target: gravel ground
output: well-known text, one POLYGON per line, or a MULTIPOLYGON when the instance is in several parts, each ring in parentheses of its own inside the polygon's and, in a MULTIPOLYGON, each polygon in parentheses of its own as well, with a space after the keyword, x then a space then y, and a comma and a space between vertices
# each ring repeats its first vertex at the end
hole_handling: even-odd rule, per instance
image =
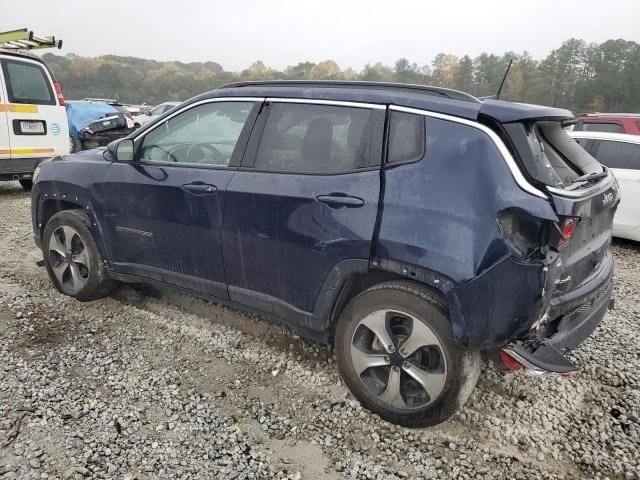
POLYGON ((433 429, 412 430, 395 427, 362 409, 349 395, 339 379, 331 348, 305 341, 285 329, 237 311, 166 291, 124 286, 111 297, 90 303, 79 303, 53 290, 44 270, 34 265, 41 255, 31 240, 30 199, 16 183, 0 183, 0 479, 117 478, 121 479, 194 478, 388 479, 405 478, 502 478, 506 479, 565 478, 640 479, 640 244, 615 242, 617 304, 593 336, 570 356, 583 369, 569 378, 533 378, 520 373, 505 374, 486 364, 478 386, 466 406, 449 421, 433 429))

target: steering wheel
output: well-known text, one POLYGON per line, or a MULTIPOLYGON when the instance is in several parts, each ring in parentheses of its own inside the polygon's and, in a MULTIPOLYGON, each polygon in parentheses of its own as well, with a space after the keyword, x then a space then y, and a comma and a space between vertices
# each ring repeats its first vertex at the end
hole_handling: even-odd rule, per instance
POLYGON ((212 163, 216 164, 225 160, 224 155, 215 147, 209 143, 205 142, 196 142, 189 146, 186 152, 185 158, 187 162, 199 163, 203 158, 191 160, 192 153, 194 153, 194 149, 197 147, 203 150, 209 150, 213 154, 212 159, 212 163))

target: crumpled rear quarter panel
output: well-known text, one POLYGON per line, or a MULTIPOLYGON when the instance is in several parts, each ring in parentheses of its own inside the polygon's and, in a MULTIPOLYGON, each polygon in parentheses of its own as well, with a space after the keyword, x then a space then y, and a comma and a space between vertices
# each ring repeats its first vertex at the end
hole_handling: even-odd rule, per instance
POLYGON ((435 118, 426 118, 427 143, 425 157, 417 163, 390 165, 383 170, 383 200, 377 239, 374 248, 374 259, 384 264, 387 258, 408 267, 433 271, 452 280, 436 285, 448 299, 455 337, 464 345, 484 348, 497 343, 521 329, 523 318, 532 321, 531 312, 539 311, 544 281, 542 274, 543 264, 518 263, 511 259, 496 222, 498 212, 507 208, 519 208, 536 217, 556 221, 557 216, 547 200, 527 194, 518 187, 497 147, 486 133, 474 127, 435 118))

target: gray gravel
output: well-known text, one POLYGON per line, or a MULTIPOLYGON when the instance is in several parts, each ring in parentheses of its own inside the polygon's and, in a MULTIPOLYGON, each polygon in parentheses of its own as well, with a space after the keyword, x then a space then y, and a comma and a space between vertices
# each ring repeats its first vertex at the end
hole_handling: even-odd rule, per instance
POLYGON ((505 374, 485 364, 479 385, 466 406, 449 421, 433 429, 413 430, 395 427, 362 409, 349 395, 340 381, 330 348, 304 341, 281 326, 265 323, 250 315, 167 291, 122 286, 111 298, 82 304, 59 294, 50 286, 45 271, 34 265, 41 255, 32 243, 28 197, 16 183, 0 183, 0 479, 42 479, 111 478, 126 479, 189 478, 290 479, 505 478, 599 478, 640 480, 640 245, 615 242, 617 305, 591 339, 571 354, 582 370, 570 378, 533 378, 520 373, 505 374))

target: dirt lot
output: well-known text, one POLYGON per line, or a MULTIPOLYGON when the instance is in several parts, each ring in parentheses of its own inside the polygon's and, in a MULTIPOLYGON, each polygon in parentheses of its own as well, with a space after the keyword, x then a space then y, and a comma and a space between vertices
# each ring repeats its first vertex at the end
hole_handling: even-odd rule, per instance
POLYGON ((173 293, 143 288, 122 287, 111 298, 82 304, 55 292, 42 269, 34 265, 41 255, 31 240, 30 199, 16 183, 0 183, 0 479, 113 478, 123 479, 192 478, 308 478, 312 479, 477 478, 585 478, 640 479, 640 245, 615 242, 617 308, 609 313, 593 337, 571 355, 582 371, 571 378, 538 378, 497 372, 485 364, 481 380, 466 407, 448 422, 434 429, 411 430, 394 427, 359 407, 341 384, 330 348, 306 342, 280 326, 271 325, 243 313, 173 293))

